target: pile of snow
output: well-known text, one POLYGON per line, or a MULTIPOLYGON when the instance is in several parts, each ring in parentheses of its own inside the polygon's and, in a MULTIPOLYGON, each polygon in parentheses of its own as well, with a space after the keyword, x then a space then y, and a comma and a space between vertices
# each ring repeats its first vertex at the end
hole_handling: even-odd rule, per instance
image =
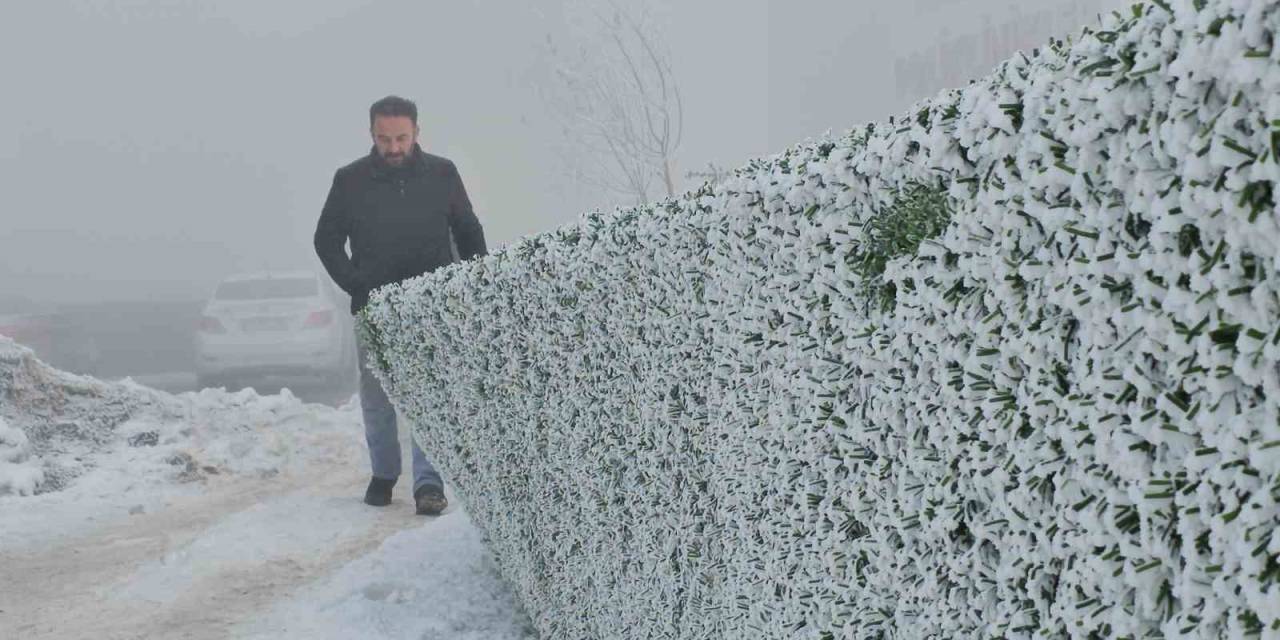
POLYGON ((170 396, 135 385, 105 382, 56 370, 37 359, 32 351, 0 335, 0 416, 11 429, 21 432, 24 444, 18 447, 28 466, 40 469, 40 479, 25 491, 6 490, 0 483, 0 496, 10 493, 43 493, 62 489, 91 466, 93 454, 116 440, 116 428, 137 415, 178 416, 183 408, 170 396))
POLYGON ((23 432, 8 426, 4 419, 0 417, 0 494, 15 493, 19 495, 32 495, 37 487, 44 479, 44 470, 37 462, 31 459, 29 440, 23 432))
POLYGON ((919 104, 904 117, 754 162, 722 184, 655 206, 589 215, 581 222, 376 294, 364 317, 384 380, 426 449, 452 479, 544 638, 715 637, 1238 637, 1280 630, 1280 214, 1275 203, 1280 167, 1280 1, 1153 0, 1074 38, 1010 60, 989 77, 919 104), (878 252, 905 195, 920 189, 946 195, 949 223, 904 254, 878 252))
POLYGON ((0 336, 0 495, 35 497, 70 490, 93 493, 94 497, 121 496, 138 486, 196 482, 218 475, 272 476, 330 460, 348 464, 363 457, 359 414, 352 402, 339 410, 302 402, 285 390, 278 395, 260 396, 251 390, 229 393, 218 388, 174 396, 129 382, 107 382, 59 371, 40 362, 31 351, 0 336))

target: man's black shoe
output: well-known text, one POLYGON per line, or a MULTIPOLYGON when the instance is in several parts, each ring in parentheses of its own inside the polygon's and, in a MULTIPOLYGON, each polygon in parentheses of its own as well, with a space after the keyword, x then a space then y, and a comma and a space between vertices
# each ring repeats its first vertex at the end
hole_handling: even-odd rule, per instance
POLYGON ((414 494, 416 510, 416 515, 424 515, 433 516, 438 515, 447 507, 448 503, 444 493, 443 488, 433 485, 425 485, 415 490, 414 494))
POLYGON ((370 482, 366 491, 364 502, 369 505, 374 506, 387 506, 391 501, 392 489, 396 483, 396 479, 385 479, 373 477, 370 482))

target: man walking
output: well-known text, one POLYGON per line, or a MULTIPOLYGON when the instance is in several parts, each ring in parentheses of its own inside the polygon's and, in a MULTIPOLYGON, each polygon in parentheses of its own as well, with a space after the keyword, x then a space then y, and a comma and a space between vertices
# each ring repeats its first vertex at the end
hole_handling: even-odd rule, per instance
MULTIPOLYGON (((429 272, 454 261, 451 238, 463 260, 487 254, 482 226, 473 211, 455 164, 445 158, 425 153, 418 144, 417 107, 412 101, 389 95, 370 107, 370 129, 374 147, 369 154, 336 171, 314 235, 315 250, 333 280, 350 295, 353 315, 365 306, 372 289, 429 272), (350 256, 343 247, 350 242, 350 256)), ((380 383, 368 367, 367 345, 358 340, 360 372, 360 396, 372 471, 364 502, 374 506, 387 506, 402 467, 396 413, 380 383)), ((412 446, 413 494, 418 515, 437 515, 447 506, 442 479, 414 440, 412 446)))

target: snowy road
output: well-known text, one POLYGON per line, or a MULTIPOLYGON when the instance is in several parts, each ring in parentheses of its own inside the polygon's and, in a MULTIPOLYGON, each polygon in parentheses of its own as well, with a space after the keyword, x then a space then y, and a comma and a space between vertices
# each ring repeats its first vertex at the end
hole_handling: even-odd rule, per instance
POLYGON ((17 552, 0 552, 0 564, 13 579, 0 581, 2 637, 31 639, 106 638, 481 638, 526 637, 503 585, 495 578, 475 529, 456 507, 430 522, 416 516, 403 498, 387 509, 372 509, 358 502, 365 478, 351 472, 305 488, 297 481, 231 482, 207 494, 178 499, 157 512, 116 517, 88 534, 17 552), (405 576, 377 569, 413 563, 422 573, 405 576))
MULTIPOLYGON (((273 494, 294 494, 297 482, 264 484, 241 480, 206 494, 177 499, 157 512, 115 518, 87 534, 22 551, 0 553, 0 563, 16 580, 0 581, 0 603, 4 604, 3 624, 22 638, 111 637, 162 637, 207 638, 226 637, 229 625, 259 613, 275 593, 286 592, 311 571, 313 576, 332 562, 340 561, 346 549, 359 546, 365 550, 375 541, 372 530, 354 541, 349 538, 316 558, 301 558, 285 550, 275 554, 230 558, 236 562, 201 567, 189 560, 192 550, 221 524, 271 498, 273 494)), ((382 524, 392 519, 384 516, 375 520, 382 524)), ((215 559, 205 551, 205 562, 215 559)))
POLYGON ((339 408, 301 402, 290 395, 260 396, 250 391, 230 394, 215 390, 171 396, 128 384, 104 383, 52 370, 0 344, 0 366, 10 366, 9 405, 0 408, 0 639, 318 639, 533 639, 527 620, 498 574, 476 528, 456 503, 436 519, 414 516, 408 489, 398 485, 392 506, 374 509, 361 503, 367 473, 359 411, 349 403, 339 408), (30 495, 32 472, 66 484, 30 495), (129 417, 104 431, 98 418, 110 411, 129 417))

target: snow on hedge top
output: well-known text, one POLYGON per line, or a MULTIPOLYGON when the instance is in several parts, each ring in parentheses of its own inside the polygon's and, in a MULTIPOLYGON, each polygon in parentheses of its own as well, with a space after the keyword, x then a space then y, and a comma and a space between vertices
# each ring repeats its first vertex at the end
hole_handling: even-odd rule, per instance
POLYGON ((1060 43, 1009 60, 987 78, 919 104, 902 117, 752 163, 723 183, 656 206, 589 215, 578 223, 375 294, 365 318, 389 390, 486 534, 545 638, 722 637, 1280 637, 1280 218, 1275 197, 1280 151, 1280 0, 1156 0, 1060 43))

